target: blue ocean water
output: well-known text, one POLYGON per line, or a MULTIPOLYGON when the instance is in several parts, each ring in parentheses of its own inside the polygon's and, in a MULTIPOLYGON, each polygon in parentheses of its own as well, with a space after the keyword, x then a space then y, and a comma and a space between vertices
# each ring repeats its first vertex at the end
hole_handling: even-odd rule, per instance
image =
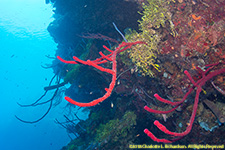
POLYGON ((44 114, 48 106, 43 106, 35 108, 22 108, 17 105, 17 102, 24 104, 29 104, 33 102, 43 94, 44 90, 44 86, 48 85, 53 73, 51 69, 43 69, 40 65, 51 64, 51 60, 44 55, 54 56, 56 45, 48 33, 46 28, 52 20, 52 13, 51 6, 45 4, 45 0, 0 0, 0 50, 1 54, 0 63, 0 88, 1 92, 0 107, 0 150, 56 150, 67 144, 69 140, 65 129, 54 123, 54 119, 62 117, 63 109, 62 109, 66 102, 63 101, 60 106, 55 107, 43 120, 35 124, 26 124, 21 122, 14 117, 16 115, 25 120, 31 121, 37 119, 44 114))

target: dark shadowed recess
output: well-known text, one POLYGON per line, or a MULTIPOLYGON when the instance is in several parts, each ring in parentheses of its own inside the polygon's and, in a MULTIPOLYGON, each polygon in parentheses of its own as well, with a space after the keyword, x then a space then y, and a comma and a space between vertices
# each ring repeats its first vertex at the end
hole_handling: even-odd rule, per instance
POLYGON ((135 1, 111 0, 54 0, 53 5, 55 9, 54 12, 54 16, 55 20, 49 25, 48 30, 54 39, 56 43, 62 44, 66 46, 70 46, 75 44, 80 39, 79 35, 83 33, 99 33, 116 39, 121 38, 114 28, 111 22, 115 22, 119 29, 123 31, 125 29, 129 27, 138 30, 138 25, 137 20, 140 19, 140 15, 138 12, 138 5, 135 1))

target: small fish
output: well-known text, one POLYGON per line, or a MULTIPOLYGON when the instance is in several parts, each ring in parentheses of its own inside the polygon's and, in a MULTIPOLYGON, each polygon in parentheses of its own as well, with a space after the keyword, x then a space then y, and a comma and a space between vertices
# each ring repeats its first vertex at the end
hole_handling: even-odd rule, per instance
POLYGON ((114 106, 114 105, 111 101, 111 108, 115 107, 114 106))
POLYGON ((162 114, 163 119, 166 123, 167 120, 167 118, 166 114, 162 114))

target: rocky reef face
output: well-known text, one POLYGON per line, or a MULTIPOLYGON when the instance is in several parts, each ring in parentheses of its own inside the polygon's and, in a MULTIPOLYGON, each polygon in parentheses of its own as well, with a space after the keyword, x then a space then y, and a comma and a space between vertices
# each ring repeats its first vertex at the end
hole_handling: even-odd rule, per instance
POLYGON ((119 29, 123 31, 126 27, 132 28, 138 30, 138 25, 137 21, 140 17, 138 6, 139 6, 136 1, 118 0, 75 0, 66 0, 68 1, 60 0, 54 0, 53 5, 55 9, 54 12, 54 16, 55 20, 49 25, 48 30, 53 38, 54 38, 55 42, 67 46, 78 43, 80 39, 79 35, 83 33, 99 33, 116 39, 120 38, 118 34, 113 27, 112 22, 118 25, 119 29))
MULTIPOLYGON (((66 59, 72 59, 72 56, 76 56, 85 59, 91 59, 95 57, 102 48, 102 45, 111 45, 110 41, 117 42, 123 40, 120 35, 116 30, 113 25, 114 22, 122 32, 128 27, 133 29, 138 30, 138 24, 137 20, 142 16, 137 12, 141 11, 141 6, 140 8, 141 1, 129 0, 86 0, 52 0, 51 2, 54 8, 54 21, 49 24, 48 28, 49 34, 53 37, 54 41, 58 44, 56 52, 56 56, 60 56, 66 59), (101 36, 99 40, 96 41, 97 35, 101 36)), ((78 79, 78 78, 82 81, 90 80, 88 76, 82 76, 82 78, 73 76, 79 72, 73 70, 83 70, 79 67, 74 68, 70 66, 63 66, 63 64, 57 59, 53 61, 52 67, 55 73, 61 77, 67 80, 73 85, 74 78, 78 79), (68 75, 67 72, 71 72, 68 75)), ((76 96, 71 92, 65 92, 72 97, 76 96)))
MULTIPOLYGON (((77 149, 96 148, 109 149, 114 146, 114 149, 126 149, 128 145, 124 143, 135 144, 139 144, 154 143, 143 133, 143 129, 147 127, 157 135, 162 136, 158 129, 153 126, 153 121, 157 119, 164 122, 165 126, 169 129, 180 133, 184 131, 189 124, 188 121, 193 110, 193 105, 195 92, 191 93, 185 102, 172 113, 165 115, 148 113, 142 108, 146 105, 151 106, 152 109, 163 110, 168 110, 174 107, 161 103, 152 96, 157 93, 173 102, 179 102, 188 90, 193 84, 190 80, 184 73, 184 70, 188 71, 193 76, 193 80, 197 81, 201 79, 203 75, 202 70, 210 70, 209 74, 216 70, 224 68, 225 50, 224 51, 225 19, 225 3, 221 0, 185 0, 164 0, 160 1, 156 0, 57 0, 51 0, 54 7, 54 16, 55 20, 49 25, 48 30, 58 45, 56 54, 67 60, 73 60, 72 56, 76 56, 83 60, 99 58, 98 52, 103 51, 102 44, 114 49, 122 40, 120 34, 116 31, 112 23, 114 22, 123 33, 125 29, 130 28, 126 34, 127 42, 144 41, 148 45, 137 45, 117 57, 117 68, 118 74, 115 88, 110 98, 94 108, 90 108, 91 112, 88 120, 82 122, 78 125, 85 128, 86 132, 62 149, 77 149), (120 131, 124 131, 123 136, 116 133, 120 131), (207 66, 214 63, 213 67, 207 66), (137 11, 143 11, 141 14, 137 11)), ((197 112, 191 133, 186 137, 177 142, 185 144, 193 143, 204 144, 211 144, 224 142, 222 136, 225 131, 224 125, 220 126, 218 124, 217 119, 224 121, 224 103, 225 79, 224 74, 216 76, 202 87, 202 91, 199 97, 199 103, 197 112), (209 141, 209 137, 214 140, 209 141)), ((57 59, 53 61, 54 71, 67 83, 72 84, 65 94, 76 99, 77 95, 73 95, 74 89, 79 88, 78 93, 86 99, 91 94, 98 97, 105 92, 104 88, 110 83, 110 76, 98 71, 79 65, 67 65, 63 64, 57 59), (94 78, 98 76, 98 81, 94 78)), ((111 65, 104 64, 105 68, 111 65)))

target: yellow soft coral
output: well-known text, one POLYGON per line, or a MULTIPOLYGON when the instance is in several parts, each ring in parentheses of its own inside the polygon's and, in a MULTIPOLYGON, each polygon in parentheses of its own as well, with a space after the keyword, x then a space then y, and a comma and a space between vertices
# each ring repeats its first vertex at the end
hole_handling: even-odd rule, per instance
POLYGON ((141 32, 139 34, 135 31, 130 31, 130 35, 125 35, 129 42, 138 41, 143 41, 147 43, 147 45, 137 45, 133 47, 130 51, 128 51, 130 57, 133 63, 138 67, 140 72, 144 75, 154 76, 153 69, 159 71, 160 71, 160 65, 156 63, 156 59, 158 54, 158 45, 161 39, 160 34, 159 35, 155 29, 166 26, 165 25, 166 20, 170 23, 171 31, 173 31, 173 24, 171 24, 171 13, 169 12, 167 7, 169 6, 170 0, 147 0, 148 4, 143 4, 143 8, 144 10, 141 14, 143 15, 139 23, 140 28, 141 32))

